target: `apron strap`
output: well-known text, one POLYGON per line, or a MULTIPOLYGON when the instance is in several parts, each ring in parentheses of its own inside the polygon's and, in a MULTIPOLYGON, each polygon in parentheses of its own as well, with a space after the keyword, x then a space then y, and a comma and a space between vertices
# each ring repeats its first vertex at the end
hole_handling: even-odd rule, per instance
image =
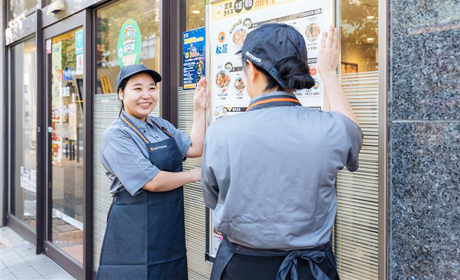
POLYGON ((136 126, 136 125, 131 122, 125 114, 123 111, 120 116, 121 119, 124 124, 133 131, 135 132, 135 133, 146 145, 150 143, 147 138, 136 126))
POLYGON ((165 127, 161 126, 157 123, 155 121, 151 120, 157 127, 161 130, 170 138, 174 138, 174 136, 170 133, 169 133, 165 127))
POLYGON ((224 237, 220 245, 219 244, 219 249, 217 253, 211 274, 210 280, 220 280, 225 269, 227 265, 232 258, 234 254, 234 248, 232 243, 228 240, 226 236, 224 236, 224 237))
MULTIPOLYGON (((135 124, 133 124, 125 114, 123 111, 120 116, 121 119, 124 124, 129 128, 135 132, 135 133, 139 138, 139 139, 143 141, 146 145, 150 143, 145 135, 139 130, 135 124)), ((154 124, 156 126, 162 131, 170 138, 174 138, 174 137, 165 127, 161 126, 156 122, 152 120, 151 120, 154 124)))
POLYGON ((113 206, 115 202, 115 197, 116 197, 114 194, 113 199, 108 212, 107 215, 107 219, 106 223, 108 224, 109 219, 111 211, 112 211, 113 206))

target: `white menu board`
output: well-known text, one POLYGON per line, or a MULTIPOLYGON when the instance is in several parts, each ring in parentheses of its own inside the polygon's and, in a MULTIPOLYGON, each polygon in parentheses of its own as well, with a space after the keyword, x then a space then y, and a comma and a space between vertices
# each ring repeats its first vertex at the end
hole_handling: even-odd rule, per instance
MULTIPOLYGON (((245 90, 245 86, 242 80, 242 56, 236 54, 241 48, 248 33, 265 23, 284 23, 295 27, 305 39, 308 52, 308 63, 310 67, 310 73, 317 83, 312 89, 306 89, 295 92, 298 98, 304 106, 320 109, 324 109, 324 94, 322 82, 317 71, 317 58, 321 34, 325 27, 332 23, 332 8, 334 2, 329 0, 317 1, 293 0, 223 0, 221 1, 212 1, 207 7, 207 19, 206 23, 207 35, 207 76, 209 80, 211 99, 211 113, 210 118, 211 122, 223 117, 244 112, 250 103, 250 99, 245 90)), ((210 227, 207 235, 209 242, 207 252, 210 257, 214 258, 222 238, 221 234, 215 231, 212 216, 212 211, 208 210, 210 217, 209 221, 210 227)))
POLYGON ((212 2, 208 7, 208 19, 207 24, 210 59, 208 61, 211 96, 211 122, 222 117, 245 111, 250 101, 249 97, 245 91, 245 86, 242 80, 242 56, 236 54, 241 48, 248 33, 254 30, 263 24, 276 22, 290 25, 297 29, 303 36, 306 42, 308 53, 310 72, 317 84, 311 89, 301 90, 295 93, 304 106, 323 109, 324 101, 322 82, 317 72, 317 67, 316 63, 319 45, 320 37, 325 25, 324 3, 320 1, 290 0, 226 0, 212 2))

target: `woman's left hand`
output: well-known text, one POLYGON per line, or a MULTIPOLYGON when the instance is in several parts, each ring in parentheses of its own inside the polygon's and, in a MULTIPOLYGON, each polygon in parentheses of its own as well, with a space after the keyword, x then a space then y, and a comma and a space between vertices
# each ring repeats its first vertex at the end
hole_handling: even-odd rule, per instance
POLYGON ((202 78, 197 84, 197 86, 194 95, 194 108, 195 110, 199 110, 206 109, 209 102, 209 98, 207 88, 207 82, 206 78, 202 78))

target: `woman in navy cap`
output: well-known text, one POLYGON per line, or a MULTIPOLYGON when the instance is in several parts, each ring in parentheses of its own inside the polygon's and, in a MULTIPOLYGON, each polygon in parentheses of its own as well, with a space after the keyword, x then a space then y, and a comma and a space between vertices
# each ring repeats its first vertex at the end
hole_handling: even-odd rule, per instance
POLYGON ((362 144, 362 134, 357 120, 339 83, 336 71, 338 60, 337 32, 333 27, 323 34, 318 61, 318 67, 327 92, 332 112, 328 112, 302 107, 294 92, 298 89, 311 88, 316 82, 309 74, 305 41, 301 34, 292 27, 284 24, 266 24, 248 34, 241 53, 243 61, 243 79, 251 101, 245 113, 218 120, 207 130, 202 161, 202 187, 206 206, 212 209, 216 230, 224 235, 212 271, 211 279, 278 279, 299 279, 334 280, 339 278, 330 243, 331 232, 337 209, 335 182, 338 171, 345 166, 351 171, 358 170, 358 157, 362 144))
POLYGON ((158 101, 157 83, 162 79, 160 74, 141 65, 132 65, 122 68, 117 78, 117 90, 122 103, 120 115, 109 127, 105 133, 100 152, 100 159, 112 184, 110 191, 115 197, 109 212, 107 226, 101 253, 97 279, 188 279, 185 240, 184 217, 183 184, 200 181, 200 169, 195 169, 183 172, 182 163, 186 157, 201 157, 205 130, 205 111, 207 100, 206 79, 200 80, 195 91, 194 104, 194 120, 190 137, 162 118, 150 116, 158 101))

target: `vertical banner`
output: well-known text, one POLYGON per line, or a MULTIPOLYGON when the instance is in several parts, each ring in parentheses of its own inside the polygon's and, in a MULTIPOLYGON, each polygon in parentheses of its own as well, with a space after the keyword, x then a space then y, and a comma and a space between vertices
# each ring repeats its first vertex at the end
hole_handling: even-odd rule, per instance
POLYGON ((84 42, 83 29, 76 31, 75 36, 75 53, 76 55, 83 54, 84 44, 84 42))
POLYGON ((195 89, 198 81, 205 76, 205 55, 206 45, 205 36, 206 28, 202 28, 190 31, 187 31, 182 34, 183 56, 183 89, 195 89))
MULTIPOLYGON (((327 1, 283 0, 224 0, 220 1, 212 1, 207 7, 207 44, 208 58, 207 62, 208 76, 208 87, 210 87, 211 101, 211 108, 210 123, 220 118, 240 113, 245 111, 250 102, 250 98, 245 90, 245 86, 242 76, 242 56, 236 52, 240 51, 248 34, 265 23, 282 23, 290 25, 300 32, 305 40, 308 53, 308 61, 311 76, 315 79, 316 83, 314 87, 310 89, 297 90, 296 94, 303 106, 319 109, 324 109, 324 94, 322 82, 317 71, 317 59, 321 34, 325 27, 325 20, 330 24, 332 5, 327 1)), ((215 256, 222 237, 214 228, 213 219, 211 218, 207 237, 209 245, 207 249, 208 259, 212 260, 215 256)), ((211 210, 208 214, 213 215, 211 210)))
MULTIPOLYGON (((59 97, 60 95, 63 80, 62 59, 62 42, 57 42, 52 45, 52 96, 55 97, 59 97)), ((51 99, 55 102, 59 99, 57 98, 56 98, 51 99)))
POLYGON ((83 73, 83 58, 84 42, 83 29, 76 31, 75 38, 75 44, 76 64, 76 68, 75 75, 82 75, 83 73))
POLYGON ((51 108, 53 109, 51 113, 53 121, 52 122, 52 164, 55 165, 60 166, 62 159, 62 153, 63 141, 62 137, 57 134, 57 131, 61 131, 62 124, 66 109, 62 102, 61 94, 67 90, 62 87, 64 79, 64 72, 62 66, 62 42, 61 41, 52 44, 52 90, 52 104, 51 108))

